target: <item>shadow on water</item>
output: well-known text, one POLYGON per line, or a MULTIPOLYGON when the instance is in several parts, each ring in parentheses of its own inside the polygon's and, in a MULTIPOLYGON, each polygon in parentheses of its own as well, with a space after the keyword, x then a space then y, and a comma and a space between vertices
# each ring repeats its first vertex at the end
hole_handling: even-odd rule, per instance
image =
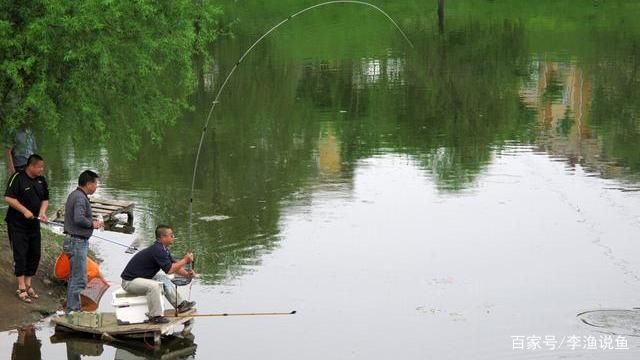
POLYGON ((36 327, 33 325, 29 325, 17 329, 18 335, 12 349, 11 358, 13 360, 42 360, 41 351, 42 342, 36 337, 36 327))
MULTIPOLYGON (((66 344, 67 359, 72 360, 87 357, 100 357, 105 350, 105 345, 115 348, 115 359, 191 359, 195 357, 197 345, 194 341, 194 335, 182 336, 171 335, 163 337, 162 346, 154 346, 148 342, 154 339, 145 339, 125 340, 112 338, 108 341, 103 341, 98 337, 94 337, 62 332, 58 332, 49 338, 50 344, 66 344)), ((42 342, 37 336, 38 328, 34 325, 29 325, 16 329, 17 337, 12 349, 11 360, 38 360, 46 358, 42 356, 42 342)))
POLYGON ((66 344, 67 359, 71 360, 80 359, 84 357, 90 356, 94 357, 102 355, 105 349, 104 346, 110 346, 116 349, 114 359, 191 359, 195 357, 197 345, 194 342, 193 336, 184 337, 180 336, 170 336, 163 338, 163 342, 161 346, 156 347, 143 340, 126 340, 128 341, 114 339, 113 341, 107 342, 91 337, 85 337, 72 334, 60 334, 58 333, 50 338, 51 344, 57 344, 62 343, 66 344))

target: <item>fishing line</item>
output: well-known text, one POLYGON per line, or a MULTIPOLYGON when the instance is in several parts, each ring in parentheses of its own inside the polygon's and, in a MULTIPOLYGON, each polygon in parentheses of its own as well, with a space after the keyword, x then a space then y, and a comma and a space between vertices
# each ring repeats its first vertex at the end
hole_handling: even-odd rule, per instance
MULTIPOLYGON (((92 237, 117 245, 124 247, 127 249, 125 252, 131 254, 138 250, 138 248, 137 247, 132 245, 128 245, 118 242, 93 234, 92 234, 91 238, 92 237)), ((46 223, 47 224, 51 226, 55 226, 64 227, 64 224, 59 222, 51 221, 47 220, 46 223)))
POLYGON ((254 42, 242 55, 229 72, 219 89, 213 101, 204 124, 199 143, 194 165, 192 179, 189 204, 189 216, 188 243, 190 246, 192 231, 193 203, 193 197, 199 159, 207 128, 215 108, 219 101, 219 97, 226 86, 229 80, 237 68, 248 54, 266 37, 282 25, 295 17, 313 9, 328 5, 341 4, 352 4, 370 7, 381 13, 390 21, 412 48, 414 48, 413 44, 395 21, 384 11, 380 8, 374 5, 364 1, 348 0, 336 0, 334 1, 329 1, 310 6, 292 14, 275 25, 254 42))

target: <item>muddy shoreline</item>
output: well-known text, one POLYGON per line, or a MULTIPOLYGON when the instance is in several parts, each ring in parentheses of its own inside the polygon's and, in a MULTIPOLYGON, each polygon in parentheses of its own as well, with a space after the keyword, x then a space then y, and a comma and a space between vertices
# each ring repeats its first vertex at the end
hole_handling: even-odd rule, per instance
POLYGON ((0 307, 4 312, 0 318, 0 332, 13 329, 36 322, 53 313, 60 308, 66 293, 66 287, 64 283, 54 279, 53 272, 55 261, 62 248, 63 237, 50 231, 42 226, 42 256, 37 273, 33 280, 33 286, 40 296, 30 304, 20 301, 15 293, 17 286, 13 270, 13 261, 7 233, 6 225, 4 221, 0 226, 0 307))

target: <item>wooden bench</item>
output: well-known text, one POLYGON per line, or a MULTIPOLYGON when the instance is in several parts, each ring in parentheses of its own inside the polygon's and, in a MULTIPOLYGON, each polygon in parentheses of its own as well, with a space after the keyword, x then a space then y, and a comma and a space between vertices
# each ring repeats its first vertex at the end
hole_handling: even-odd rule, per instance
MULTIPOLYGON (((92 215, 94 219, 101 215, 105 223, 105 230, 118 230, 112 228, 118 221, 116 216, 120 214, 127 214, 127 226, 132 229, 133 227, 133 211, 135 206, 134 202, 100 198, 95 197, 90 197, 90 201, 92 210, 92 215)), ((64 207, 56 211, 56 216, 54 221, 62 223, 64 222, 64 207)))

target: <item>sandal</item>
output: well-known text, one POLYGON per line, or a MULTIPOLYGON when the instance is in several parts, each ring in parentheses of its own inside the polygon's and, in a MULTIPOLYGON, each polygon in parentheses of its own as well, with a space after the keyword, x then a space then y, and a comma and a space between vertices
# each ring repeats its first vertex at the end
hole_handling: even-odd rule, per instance
POLYGON ((32 300, 31 300, 27 291, 27 289, 17 289, 16 292, 16 294, 21 301, 28 303, 32 303, 32 300))
POLYGON ((37 299, 39 298, 39 296, 35 290, 30 285, 27 289, 28 296, 32 298, 37 299))

